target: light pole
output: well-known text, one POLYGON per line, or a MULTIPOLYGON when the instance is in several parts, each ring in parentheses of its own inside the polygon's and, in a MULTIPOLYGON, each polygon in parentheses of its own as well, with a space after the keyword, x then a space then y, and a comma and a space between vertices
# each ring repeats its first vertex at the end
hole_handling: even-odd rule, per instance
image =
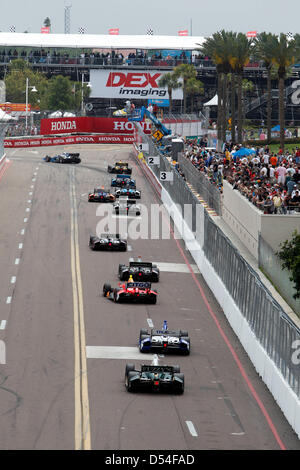
POLYGON ((37 90, 35 86, 29 86, 29 80, 30 79, 26 78, 26 110, 25 114, 26 118, 26 131, 27 133, 28 121, 28 92, 30 88, 32 92, 37 92, 37 90))
MULTIPOLYGON (((82 77, 81 90, 81 114, 83 117, 84 113, 84 75, 86 74, 82 73, 82 77)), ((87 84, 87 87, 91 88, 91 85, 89 81, 87 84)))

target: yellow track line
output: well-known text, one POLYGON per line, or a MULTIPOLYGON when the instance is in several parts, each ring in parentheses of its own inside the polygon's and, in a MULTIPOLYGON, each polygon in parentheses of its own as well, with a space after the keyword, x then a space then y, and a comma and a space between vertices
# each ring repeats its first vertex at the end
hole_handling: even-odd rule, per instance
POLYGON ((87 373, 86 352, 83 299, 78 238, 78 222, 75 190, 74 177, 74 169, 72 167, 70 175, 70 192, 71 214, 71 265, 72 281, 73 299, 74 321, 74 371, 75 375, 74 379, 75 391, 75 450, 91 450, 91 445, 90 423, 89 410, 88 387, 87 373))

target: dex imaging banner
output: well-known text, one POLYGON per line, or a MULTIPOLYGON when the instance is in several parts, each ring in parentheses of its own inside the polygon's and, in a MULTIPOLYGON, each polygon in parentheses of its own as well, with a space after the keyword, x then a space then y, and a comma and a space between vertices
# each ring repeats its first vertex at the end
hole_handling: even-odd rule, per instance
MULTIPOLYGON (((148 71, 139 70, 135 71, 105 70, 100 70, 90 69, 90 82, 92 87, 91 98, 114 98, 128 100, 147 99, 152 98, 169 99, 167 88, 159 87, 158 83, 160 79, 166 72, 155 70, 148 71)), ((183 97, 181 88, 177 90, 173 90, 172 98, 176 100, 181 100, 183 97)))

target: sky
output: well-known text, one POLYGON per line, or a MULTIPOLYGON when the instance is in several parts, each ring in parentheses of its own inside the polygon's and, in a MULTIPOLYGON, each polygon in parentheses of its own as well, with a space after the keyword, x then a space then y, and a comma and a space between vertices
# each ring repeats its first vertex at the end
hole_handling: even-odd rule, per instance
POLYGON ((0 0, 2 5, 0 19, 0 31, 9 33, 11 26, 15 26, 15 32, 22 32, 39 33, 46 17, 50 17, 51 25, 51 33, 65 33, 65 7, 71 4, 70 13, 70 33, 77 34, 80 28, 84 28, 85 34, 108 34, 108 28, 119 28, 119 34, 146 34, 150 27, 155 35, 178 35, 179 30, 187 29, 189 35, 206 37, 222 29, 240 32, 256 31, 260 32, 265 31, 276 34, 289 32, 293 33, 300 32, 299 20, 300 16, 300 0, 294 0, 193 0, 152 0, 148 1, 136 0, 32 0, 0 0))

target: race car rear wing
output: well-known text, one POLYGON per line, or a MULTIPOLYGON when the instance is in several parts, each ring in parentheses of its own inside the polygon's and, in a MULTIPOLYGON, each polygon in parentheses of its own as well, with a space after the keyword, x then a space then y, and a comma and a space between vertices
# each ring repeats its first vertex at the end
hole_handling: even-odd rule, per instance
POLYGON ((151 288, 151 283, 149 282, 128 282, 127 284, 127 288, 139 288, 144 289, 142 288, 149 289, 151 288))
POLYGON ((135 261, 133 262, 129 262, 129 267, 139 267, 144 268, 142 267, 148 268, 152 268, 152 263, 150 262, 139 262, 135 261))
POLYGON ((115 238, 119 239, 120 238, 120 234, 114 234, 106 233, 102 233, 100 236, 100 238, 115 238))
POLYGON ((152 373, 161 372, 168 372, 172 374, 174 370, 173 367, 174 366, 162 365, 142 365, 141 367, 141 371, 144 372, 154 372, 152 373))

